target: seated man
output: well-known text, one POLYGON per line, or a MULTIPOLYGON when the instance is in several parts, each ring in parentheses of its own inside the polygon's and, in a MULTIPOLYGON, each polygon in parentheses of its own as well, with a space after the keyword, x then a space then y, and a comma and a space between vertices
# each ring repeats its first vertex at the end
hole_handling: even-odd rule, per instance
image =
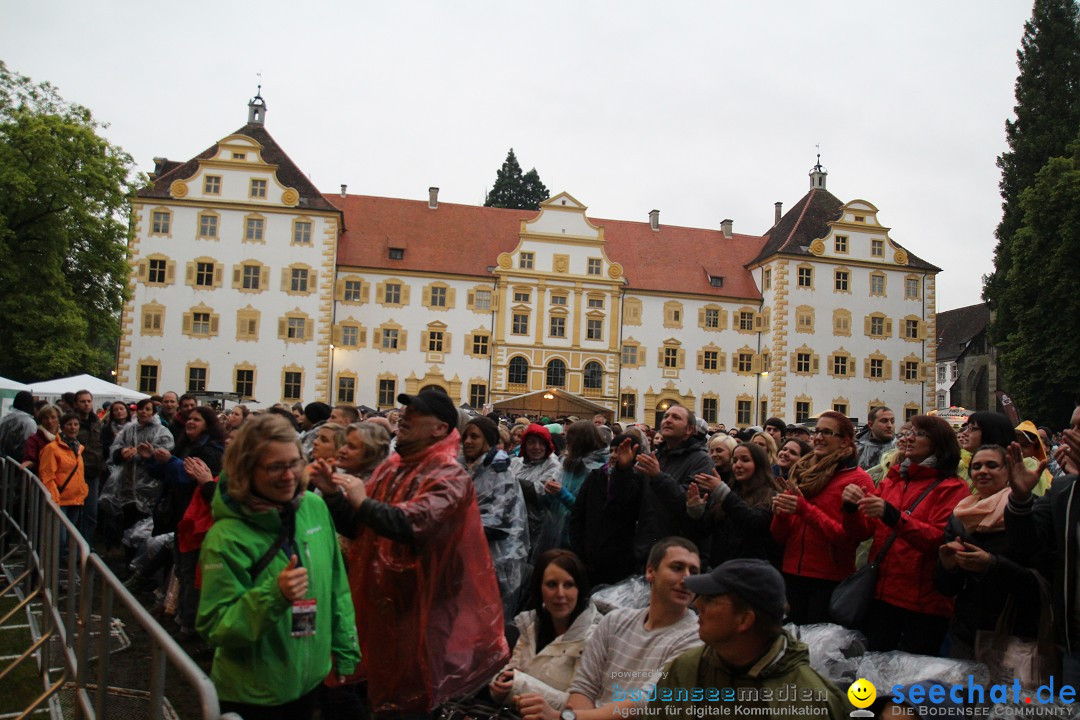
POLYGON ((833 718, 847 717, 851 709, 844 694, 810 667, 808 647, 782 629, 786 596, 783 577, 771 564, 761 559, 734 559, 723 563, 708 574, 687 578, 685 586, 698 594, 694 604, 698 612, 699 633, 704 645, 685 652, 675 659, 657 684, 653 706, 664 706, 663 717, 701 717, 698 707, 753 708, 816 708, 807 712, 833 718))
POLYGON ((679 654, 699 644, 694 615, 688 610, 693 597, 683 581, 700 572, 700 560, 696 545, 680 536, 659 540, 650 551, 646 568, 646 579, 651 587, 648 607, 640 610, 626 609, 612 611, 603 618, 587 642, 569 690, 569 701, 560 715, 538 694, 525 694, 516 699, 523 720, 598 720, 637 711, 651 694, 663 668, 679 654))

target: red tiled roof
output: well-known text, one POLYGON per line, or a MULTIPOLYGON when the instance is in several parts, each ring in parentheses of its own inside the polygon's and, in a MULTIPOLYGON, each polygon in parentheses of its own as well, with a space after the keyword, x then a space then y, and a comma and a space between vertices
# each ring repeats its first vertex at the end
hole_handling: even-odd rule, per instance
MULTIPOLYGON (((346 229, 339 239, 338 265, 400 271, 437 272, 488 277, 500 253, 512 251, 518 244, 520 220, 536 218, 538 211, 500 209, 439 202, 438 209, 429 209, 427 202, 366 196, 323 195, 326 200, 344 212, 346 229), (388 250, 392 247, 405 249, 403 260, 390 260, 388 250)), ((622 265, 630 289, 758 299, 761 295, 745 266, 763 247, 762 237, 738 234, 726 239, 721 231, 662 225, 654 232, 648 222, 630 222, 589 218, 594 225, 604 228, 607 258, 622 265), (724 277, 723 288, 712 287, 708 275, 724 277)))

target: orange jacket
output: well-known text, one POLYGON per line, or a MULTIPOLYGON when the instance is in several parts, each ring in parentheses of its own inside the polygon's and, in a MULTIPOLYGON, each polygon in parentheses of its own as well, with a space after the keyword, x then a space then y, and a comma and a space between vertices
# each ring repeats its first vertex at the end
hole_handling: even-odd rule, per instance
POLYGON ((61 506, 78 506, 83 504, 88 494, 88 487, 85 481, 82 454, 83 448, 80 444, 78 454, 74 453, 68 445, 63 442, 58 433, 56 438, 42 449, 39 460, 39 476, 43 483, 49 490, 55 503, 61 506), (59 491, 63 487, 63 494, 59 491))

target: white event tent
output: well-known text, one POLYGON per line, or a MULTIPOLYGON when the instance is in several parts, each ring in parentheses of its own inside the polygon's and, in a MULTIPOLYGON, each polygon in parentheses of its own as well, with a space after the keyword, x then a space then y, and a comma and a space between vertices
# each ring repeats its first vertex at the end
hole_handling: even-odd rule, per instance
POLYGON ((83 390, 89 390, 93 394, 95 409, 100 408, 105 401, 112 402, 116 400, 121 400, 127 402, 133 402, 150 396, 86 374, 71 377, 31 383, 29 385, 36 397, 53 402, 66 392, 74 393, 83 390))

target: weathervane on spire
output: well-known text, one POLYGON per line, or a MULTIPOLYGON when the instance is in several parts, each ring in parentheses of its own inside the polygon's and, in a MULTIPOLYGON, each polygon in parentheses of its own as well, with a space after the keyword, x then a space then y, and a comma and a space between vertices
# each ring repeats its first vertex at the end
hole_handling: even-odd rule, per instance
POLYGON ((817 160, 816 164, 812 169, 810 173, 811 185, 811 190, 816 189, 825 189, 827 172, 820 163, 820 142, 815 145, 817 152, 817 160))

